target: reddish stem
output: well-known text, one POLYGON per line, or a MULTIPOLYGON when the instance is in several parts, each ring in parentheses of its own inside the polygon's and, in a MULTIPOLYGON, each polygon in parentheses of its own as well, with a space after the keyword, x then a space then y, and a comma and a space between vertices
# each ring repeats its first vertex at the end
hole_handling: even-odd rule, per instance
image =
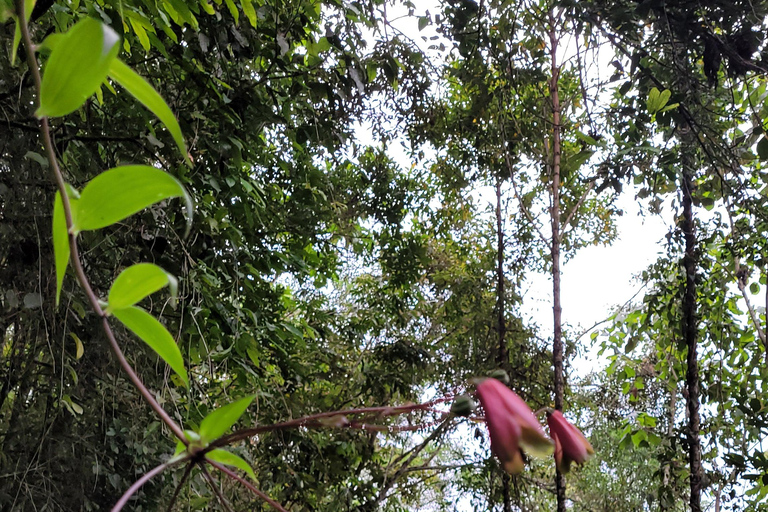
POLYGON ((243 485, 279 512, 288 512, 281 504, 272 499, 249 482, 221 464, 207 460, 207 462, 243 485))
MULTIPOLYGON (((98 297, 93 290, 81 264, 76 235, 73 231, 73 223, 71 206, 66 189, 66 185, 55 154, 47 117, 41 117, 40 122, 40 129, 42 141, 61 197, 67 227, 72 265, 80 285, 84 291, 94 311, 102 320, 102 327, 111 348, 123 369, 133 384, 162 421, 173 431, 174 435, 187 446, 188 442, 182 430, 160 405, 143 383, 126 359, 109 325, 107 317, 100 304, 98 297)), ((41 88, 41 77, 24 11, 24 0, 17 1, 18 22, 22 35, 30 71, 33 77, 37 94, 39 99, 41 88)))

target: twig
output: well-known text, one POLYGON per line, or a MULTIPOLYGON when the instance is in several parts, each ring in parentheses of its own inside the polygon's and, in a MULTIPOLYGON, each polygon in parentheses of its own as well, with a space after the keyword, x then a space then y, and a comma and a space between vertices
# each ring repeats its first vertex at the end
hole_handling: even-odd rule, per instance
MULTIPOLYGON (((72 265, 78 280, 88 299, 94 311, 102 320, 102 327, 112 350, 131 381, 158 416, 186 446, 188 442, 183 431, 161 406, 148 390, 126 359, 110 327, 107 316, 102 309, 97 296, 93 290, 81 264, 76 235, 73 230, 73 223, 71 206, 66 189, 66 185, 55 153, 47 117, 41 117, 40 122, 40 132, 44 147, 61 197, 68 233, 72 265)), ((39 103, 41 87, 41 77, 24 11, 24 0, 18 0, 17 5, 18 21, 21 31, 30 71, 33 77, 39 103)))
POLYGON ((232 471, 220 463, 214 462, 207 460, 207 462, 243 485, 279 512, 288 512, 281 504, 272 499, 249 482, 232 471))
POLYGON ((111 512, 119 512, 126 505, 128 501, 136 492, 142 486, 153 477, 171 466, 183 461, 187 458, 182 458, 177 460, 172 459, 161 464, 146 473, 127 490, 118 501, 111 510, 111 512))
POLYGON ((589 181, 586 189, 583 194, 567 215, 565 222, 562 225, 562 230, 559 237, 561 242, 568 231, 567 225, 571 222, 573 217, 578 211, 588 195, 591 191, 594 186, 594 181, 589 181))
POLYGON ((383 483, 379 493, 375 501, 375 509, 383 501, 387 493, 397 481, 406 471, 410 464, 424 449, 431 442, 439 436, 442 432, 446 430, 448 426, 453 419, 453 414, 441 423, 439 427, 434 430, 423 442, 413 449, 408 457, 394 474, 391 479, 387 480, 383 483))
POLYGON ((216 495, 222 505, 227 512, 233 512, 231 507, 219 488, 216 484, 216 482, 210 474, 205 466, 205 462, 199 462, 198 464, 201 469, 206 480, 213 491, 216 495))
POLYGON ((171 512, 174 505, 177 499, 181 489, 186 482, 187 479, 191 473, 191 471, 195 464, 188 464, 184 473, 172 496, 168 506, 168 512, 171 512))

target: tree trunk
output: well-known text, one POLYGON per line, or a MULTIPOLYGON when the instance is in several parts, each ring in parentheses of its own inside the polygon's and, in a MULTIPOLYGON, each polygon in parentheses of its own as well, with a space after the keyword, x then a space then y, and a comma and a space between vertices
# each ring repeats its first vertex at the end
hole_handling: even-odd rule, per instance
MULTIPOLYGON (((550 211, 552 236, 551 243, 552 276, 553 284, 553 343, 552 347, 554 374, 554 388, 555 408, 563 411, 564 391, 563 348, 562 335, 562 312, 560 292, 560 244, 561 240, 560 225, 560 175, 561 153, 561 108, 558 89, 559 69, 557 62, 557 55, 558 37, 556 30, 554 14, 550 11, 549 15, 550 29, 549 34, 551 58, 550 98, 552 103, 552 122, 553 128, 552 141, 551 180, 551 207, 550 211)), ((556 481, 557 512, 566 512, 566 487, 564 475, 556 470, 556 481)))
MULTIPOLYGON (((682 334, 687 348, 687 366, 686 377, 687 395, 686 402, 689 419, 689 453, 690 475, 690 512, 701 512, 701 484, 703 472, 701 458, 699 400, 699 375, 697 353, 698 330, 696 316, 696 273, 697 263, 692 200, 693 178, 693 169, 690 161, 689 152, 684 150, 682 162, 682 178, 683 230, 685 240, 684 268, 686 273, 686 282, 683 300, 682 334)), ((681 134, 681 138, 690 138, 690 127, 681 134)), ((683 146, 687 146, 684 141, 683 146)))
POLYGON ((496 361, 499 368, 509 371, 509 362, 508 351, 506 343, 505 298, 505 289, 504 270, 503 266, 504 260, 504 243, 503 228, 502 205, 501 180, 497 178, 496 185, 496 209, 495 207, 497 230, 497 321, 498 345, 496 357, 496 361))
MULTIPOLYGON (((505 299, 504 260, 505 255, 503 229, 502 202, 501 179, 497 178, 496 183, 496 204, 495 211, 496 215, 497 239, 497 321, 498 345, 496 353, 496 361, 498 368, 510 372, 509 357, 506 342, 505 299)), ((502 477, 502 487, 504 512, 512 512, 512 500, 510 488, 510 476, 503 472, 502 477)))

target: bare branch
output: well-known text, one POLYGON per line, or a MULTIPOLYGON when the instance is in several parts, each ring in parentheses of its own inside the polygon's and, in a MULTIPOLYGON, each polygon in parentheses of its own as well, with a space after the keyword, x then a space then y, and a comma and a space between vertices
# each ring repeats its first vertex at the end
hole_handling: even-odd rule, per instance
POLYGON ((219 500, 222 506, 228 512, 234 512, 228 501, 223 495, 221 491, 216 482, 210 474, 205 466, 205 462, 199 462, 198 464, 201 469, 204 476, 207 482, 219 500))
POLYGON ((594 181, 590 181, 588 184, 586 189, 583 194, 567 215, 565 221, 562 225, 563 227, 560 233, 560 241, 562 241, 565 235, 569 231, 567 228, 573 217, 578 211, 589 194, 594 186, 594 181))
POLYGON ((161 464, 146 473, 127 490, 118 501, 111 510, 111 512, 119 512, 126 505, 128 501, 136 492, 136 491, 152 478, 166 469, 187 459, 185 457, 177 460, 172 459, 161 464))

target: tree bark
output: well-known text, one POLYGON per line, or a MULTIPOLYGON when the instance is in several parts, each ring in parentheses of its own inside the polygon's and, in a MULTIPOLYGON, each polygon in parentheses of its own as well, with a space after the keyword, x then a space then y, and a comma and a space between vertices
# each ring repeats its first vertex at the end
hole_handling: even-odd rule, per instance
MULTIPOLYGON (((686 403, 689 420, 689 426, 690 502, 690 512, 701 512, 701 484, 703 471, 701 457, 699 399, 699 374, 697 354, 698 330, 696 315, 696 272, 697 266, 696 243, 692 199, 693 179, 693 170, 688 151, 683 150, 682 177, 683 230, 685 241, 684 267, 686 275, 686 282, 683 300, 682 335, 687 347, 687 361, 686 380, 687 394, 686 403)), ((690 137, 690 128, 686 128, 680 136, 684 139, 690 137)), ((683 141, 683 147, 687 146, 683 141)))

